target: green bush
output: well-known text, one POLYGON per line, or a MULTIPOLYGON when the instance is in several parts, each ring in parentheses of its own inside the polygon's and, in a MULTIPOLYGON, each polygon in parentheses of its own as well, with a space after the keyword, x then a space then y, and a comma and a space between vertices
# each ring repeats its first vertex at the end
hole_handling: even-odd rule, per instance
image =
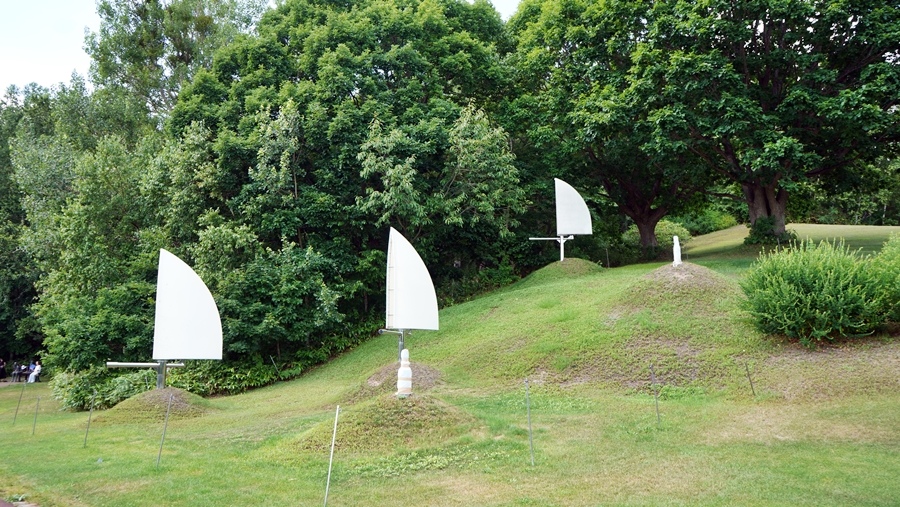
MULTIPOLYGON (((673 247, 673 236, 678 236, 680 244, 683 246, 687 241, 691 239, 691 234, 685 227, 678 223, 667 220, 660 220, 655 229, 659 249, 665 249, 673 247)), ((640 247, 640 236, 636 225, 631 225, 622 236, 623 243, 629 246, 633 246, 640 247)))
POLYGON ((873 276, 876 278, 884 312, 890 321, 900 323, 900 234, 893 234, 884 246, 878 255, 873 258, 871 264, 873 276))
POLYGON ((156 371, 149 369, 139 370, 117 375, 108 369, 94 366, 87 370, 75 373, 69 372, 57 373, 50 382, 52 396, 60 402, 62 408, 66 410, 90 410, 93 401, 94 408, 101 409, 109 408, 130 397, 155 387, 156 383, 156 371))
POLYGON ((688 230, 693 235, 702 235, 736 226, 738 223, 734 216, 724 211, 713 208, 706 208, 699 212, 682 216, 672 217, 671 220, 680 224, 688 230))
MULTIPOLYGON (((239 363, 218 361, 186 361, 186 367, 169 371, 169 385, 203 396, 226 394, 234 394, 271 384, 283 377, 279 375, 279 371, 274 364, 247 361, 239 363)), ((299 375, 299 370, 279 367, 287 371, 295 372, 299 375)))
POLYGON ((775 217, 759 217, 756 221, 750 228, 750 232, 744 240, 744 244, 751 245, 786 245, 798 239, 794 232, 789 230, 777 235, 774 233, 775 217))
POLYGON ((758 261, 749 270, 741 285, 747 298, 746 306, 761 331, 772 334, 781 334, 798 339, 807 347, 815 347, 819 342, 840 337, 857 337, 872 333, 884 320, 884 308, 879 291, 877 279, 868 267, 868 262, 842 244, 823 242, 817 245, 808 240, 789 249, 777 249, 773 252, 763 253, 758 261))

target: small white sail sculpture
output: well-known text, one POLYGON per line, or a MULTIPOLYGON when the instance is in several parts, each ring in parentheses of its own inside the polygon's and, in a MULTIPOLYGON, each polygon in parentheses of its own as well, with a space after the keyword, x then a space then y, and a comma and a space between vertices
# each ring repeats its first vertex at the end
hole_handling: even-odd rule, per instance
POLYGON ((395 229, 391 228, 389 235, 386 276, 386 329, 381 330, 399 335, 398 355, 401 365, 398 374, 398 397, 405 397, 411 394, 412 374, 409 364, 409 352, 404 345, 404 336, 406 331, 411 329, 438 330, 439 324, 437 299, 433 283, 427 268, 414 247, 395 229))
POLYGON ((222 330, 220 316, 212 295, 200 277, 189 266, 176 256, 161 248, 158 274, 153 355, 153 360, 188 359, 222 359, 222 330))
POLYGON ((533 237, 529 240, 554 240, 560 243, 560 261, 564 261, 564 243, 568 240, 574 239, 574 235, 592 235, 592 224, 590 212, 583 198, 572 186, 560 179, 554 177, 557 232, 557 237, 551 238, 541 238, 533 237))
POLYGON ((144 367, 157 369, 157 388, 165 388, 166 368, 184 366, 183 362, 176 364, 166 362, 175 359, 208 359, 221 360, 223 343, 221 322, 218 310, 211 293, 198 275, 178 257, 161 248, 158 272, 154 330, 154 343, 152 357, 157 363, 121 362, 107 362, 107 367, 116 368, 144 367))

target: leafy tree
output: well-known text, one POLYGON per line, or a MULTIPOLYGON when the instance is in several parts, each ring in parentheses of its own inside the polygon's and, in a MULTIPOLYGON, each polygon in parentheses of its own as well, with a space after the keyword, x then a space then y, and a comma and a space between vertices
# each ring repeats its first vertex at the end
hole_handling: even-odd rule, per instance
MULTIPOLYGON (((712 170, 739 184, 753 225, 762 217, 771 220, 775 237, 784 234, 788 195, 809 178, 837 182, 853 178, 868 162, 896 149, 899 131, 896 119, 900 73, 896 60, 900 47, 900 10, 882 2, 837 2, 802 0, 771 0, 751 2, 712 1, 692 4, 679 3, 671 11, 656 41, 674 42, 684 54, 661 69, 674 89, 682 90, 681 99, 666 107, 653 108, 659 124, 657 135, 660 143, 682 143, 712 170)), ((656 51, 667 47, 657 42, 651 48, 656 51)))
POLYGON ((97 7, 101 22, 98 32, 89 34, 86 39, 86 49, 92 58, 91 76, 95 83, 104 87, 123 87, 145 104, 156 115, 166 114, 174 103, 182 84, 190 80, 198 70, 209 66, 214 51, 239 35, 250 31, 267 4, 264 0, 100 0, 97 7))

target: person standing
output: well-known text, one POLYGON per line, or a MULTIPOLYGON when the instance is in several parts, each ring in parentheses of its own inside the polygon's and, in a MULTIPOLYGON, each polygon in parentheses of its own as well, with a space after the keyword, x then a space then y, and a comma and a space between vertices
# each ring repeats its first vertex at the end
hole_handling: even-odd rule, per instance
POLYGON ((1 358, 0 359, 0 380, 5 380, 7 375, 6 372, 6 365, 5 361, 1 358))

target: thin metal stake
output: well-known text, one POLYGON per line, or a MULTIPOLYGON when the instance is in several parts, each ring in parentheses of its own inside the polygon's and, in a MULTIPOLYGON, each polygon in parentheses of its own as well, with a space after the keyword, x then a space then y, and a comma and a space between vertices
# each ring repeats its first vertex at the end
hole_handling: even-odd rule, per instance
POLYGON ((655 403, 658 426, 661 422, 658 399, 658 389, 656 386, 656 379, 653 364, 650 365, 651 379, 651 384, 654 391, 655 403))
POLYGON ((17 414, 19 410, 24 392, 25 390, 25 386, 27 385, 27 381, 23 382, 23 386, 21 392, 20 391, 20 396, 14 416, 13 425, 15 424, 17 418, 17 414))
POLYGON ((157 469, 159 466, 160 460, 166 433, 169 416, 170 410, 174 395, 170 395, 170 398, 168 404, 165 418, 164 429, 161 440, 160 447, 156 464, 157 469))
POLYGON ((745 363, 746 372, 750 385, 753 396, 756 397, 755 389, 754 386, 750 372, 748 363, 745 363))
POLYGON ((273 356, 270 355, 270 359, 272 362, 276 370, 276 374, 280 379, 280 371, 273 357, 273 356))
POLYGON ((339 404, 336 409, 335 419, 333 433, 330 455, 328 472, 327 477, 326 488, 324 502, 324 506, 328 507, 327 506, 328 493, 329 491, 334 451, 335 444, 336 438, 336 433, 340 409, 339 404))
POLYGON ((40 400, 40 396, 38 396, 36 400, 36 405, 34 419, 33 425, 32 436, 35 434, 36 423, 38 412, 40 400))
POLYGON ((529 439, 531 460, 531 464, 533 467, 535 463, 534 459, 534 455, 533 436, 531 419, 530 412, 530 402, 529 385, 527 377, 525 380, 526 394, 527 419, 528 421, 529 439))
POLYGON ((92 413, 93 413, 96 394, 97 394, 95 389, 92 396, 90 409, 84 441, 83 448, 86 448, 87 439, 92 417, 92 413))

